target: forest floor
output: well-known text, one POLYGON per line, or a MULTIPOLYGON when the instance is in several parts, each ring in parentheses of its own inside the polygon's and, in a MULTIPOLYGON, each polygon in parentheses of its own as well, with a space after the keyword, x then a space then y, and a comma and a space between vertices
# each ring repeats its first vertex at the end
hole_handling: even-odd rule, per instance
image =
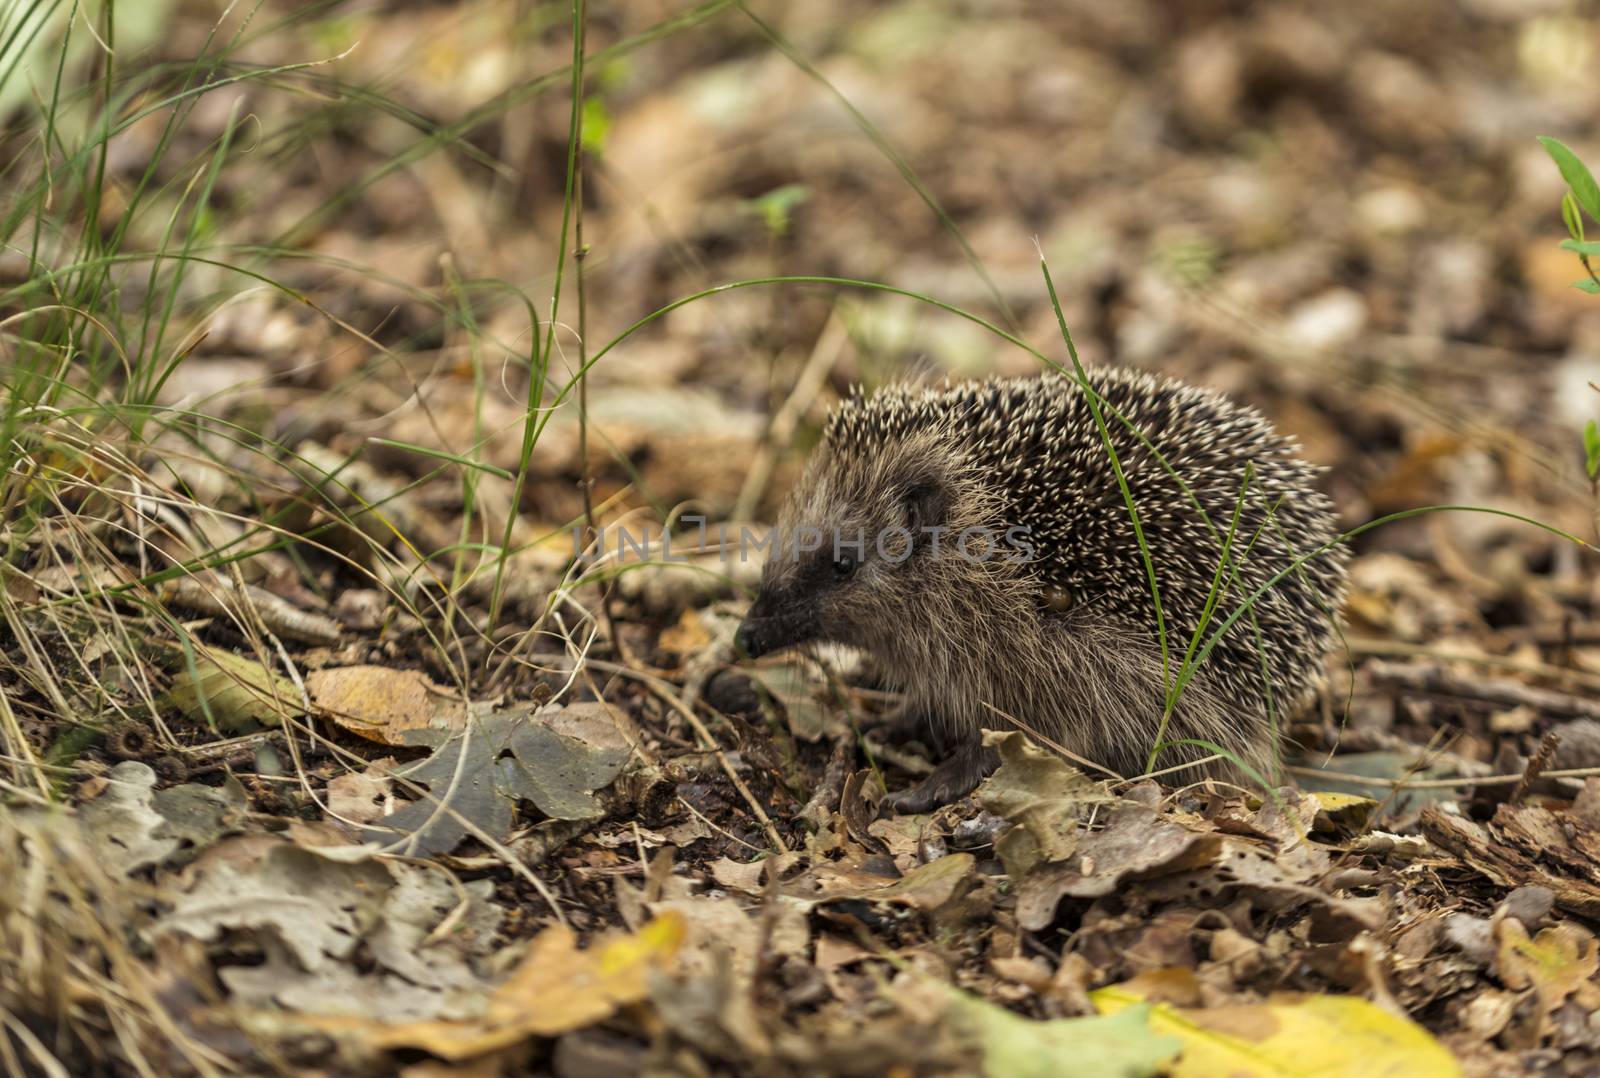
POLYGON ((1101 1074, 1594 1074, 1600 1061, 1600 614, 1595 502, 1581 431, 1600 411, 1600 300, 1570 286, 1584 270, 1561 242, 1563 181, 1535 135, 1598 152, 1595 24, 1542 0, 1230 4, 1100 0, 872 4, 635 0, 586 12, 584 154, 572 157, 572 11, 510 0, 239 6, 154 0, 59 36, 0 51, 0 353, 6 357, 0 665, 0 1064, 8 1073, 1101 1074), (1345 631, 1320 708, 1289 719, 1282 785, 1269 791, 1165 775, 1097 783, 1015 732, 994 734, 1004 765, 973 797, 927 816, 879 816, 880 798, 928 770, 927 746, 886 742, 870 722, 895 704, 858 657, 829 651, 737 662, 731 642, 760 566, 697 547, 697 523, 770 524, 829 409, 853 385, 1033 373, 1040 361, 994 328, 1064 361, 1041 252, 1084 362, 1142 368, 1217 388, 1261 410, 1321 467, 1344 529, 1403 515, 1355 537, 1345 631), (613 534, 669 530, 688 561, 573 557, 589 513, 613 534))

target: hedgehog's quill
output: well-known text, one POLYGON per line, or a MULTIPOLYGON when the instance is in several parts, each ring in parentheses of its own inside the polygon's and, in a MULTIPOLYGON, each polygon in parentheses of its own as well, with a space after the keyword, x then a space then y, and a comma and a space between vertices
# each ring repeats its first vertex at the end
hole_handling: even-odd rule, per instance
MULTIPOLYGON (((920 811, 964 795, 994 766, 978 731, 1006 725, 998 711, 1123 776, 1141 773, 1154 742, 1210 742, 1259 769, 1273 752, 1273 718, 1303 707, 1320 687, 1344 589, 1345 549, 1338 546, 1283 576, 1217 642, 1161 728, 1169 684, 1223 571, 1207 635, 1272 577, 1336 536, 1331 502, 1315 488, 1315 471, 1260 415, 1213 392, 1117 370, 1090 371, 1154 565, 1170 655, 1164 668, 1146 567, 1119 484, 1081 386, 1061 375, 970 383, 940 390, 894 388, 841 403, 779 520, 780 542, 764 568, 761 588, 736 641, 751 656, 810 641, 834 641, 870 651, 905 693, 907 710, 954 749, 927 780, 890 800, 901 811, 920 811)), ((1204 747, 1180 743, 1162 753, 1158 767, 1207 756, 1204 747)), ((1224 760, 1208 772, 1229 773, 1224 760)))

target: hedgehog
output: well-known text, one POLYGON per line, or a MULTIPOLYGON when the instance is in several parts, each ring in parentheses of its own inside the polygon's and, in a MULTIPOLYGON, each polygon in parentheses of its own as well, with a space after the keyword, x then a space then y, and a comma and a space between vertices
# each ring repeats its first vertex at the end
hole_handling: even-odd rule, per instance
POLYGON ((921 783, 885 799, 887 810, 920 813, 967 795, 997 764, 980 731, 1019 727, 1123 778, 1142 774, 1160 735, 1158 770, 1186 762, 1203 774, 1235 780, 1271 773, 1279 719, 1305 707, 1321 689, 1344 595, 1347 552, 1337 539, 1333 504, 1316 486, 1318 471, 1256 411, 1213 391, 1118 368, 1090 368, 1083 377, 1103 406, 1104 435, 1080 380, 1069 372, 932 387, 893 386, 867 396, 857 390, 830 413, 818 446, 781 510, 756 598, 736 632, 735 647, 750 658, 797 645, 832 641, 870 653, 904 700, 900 717, 928 734, 943 759, 921 783), (1192 634, 1210 610, 1202 641, 1216 639, 1168 714, 1165 703, 1192 634), (1110 437, 1155 575, 1168 655, 1164 663, 1147 562, 1104 438, 1110 437), (1259 597, 1223 632, 1222 623, 1259 591, 1259 597))

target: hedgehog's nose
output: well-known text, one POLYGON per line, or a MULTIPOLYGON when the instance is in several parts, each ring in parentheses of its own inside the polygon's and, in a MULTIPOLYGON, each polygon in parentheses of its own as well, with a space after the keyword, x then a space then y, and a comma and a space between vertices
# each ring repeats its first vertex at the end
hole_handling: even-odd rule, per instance
POLYGON ((763 652, 761 645, 760 634, 753 619, 747 617, 740 625, 736 631, 734 638, 734 645, 738 653, 751 658, 759 657, 763 652))
POLYGON ((734 637, 734 645, 745 658, 756 658, 817 638, 818 626, 814 605, 807 603, 797 604, 787 597, 774 595, 764 590, 747 611, 734 637))

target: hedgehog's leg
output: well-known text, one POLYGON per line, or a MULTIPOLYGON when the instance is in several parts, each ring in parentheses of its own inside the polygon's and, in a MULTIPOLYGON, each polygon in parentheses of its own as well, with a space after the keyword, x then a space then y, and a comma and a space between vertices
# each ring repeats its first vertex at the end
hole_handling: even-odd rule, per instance
POLYGON ((912 788, 887 797, 883 803, 889 811, 905 814, 923 813, 954 801, 969 793, 999 765, 997 750, 983 747, 981 736, 975 735, 964 740, 923 780, 912 788))
POLYGON ((895 744, 913 741, 933 742, 935 751, 939 751, 938 736, 938 726, 923 707, 907 700, 881 715, 861 722, 862 727, 895 744))

